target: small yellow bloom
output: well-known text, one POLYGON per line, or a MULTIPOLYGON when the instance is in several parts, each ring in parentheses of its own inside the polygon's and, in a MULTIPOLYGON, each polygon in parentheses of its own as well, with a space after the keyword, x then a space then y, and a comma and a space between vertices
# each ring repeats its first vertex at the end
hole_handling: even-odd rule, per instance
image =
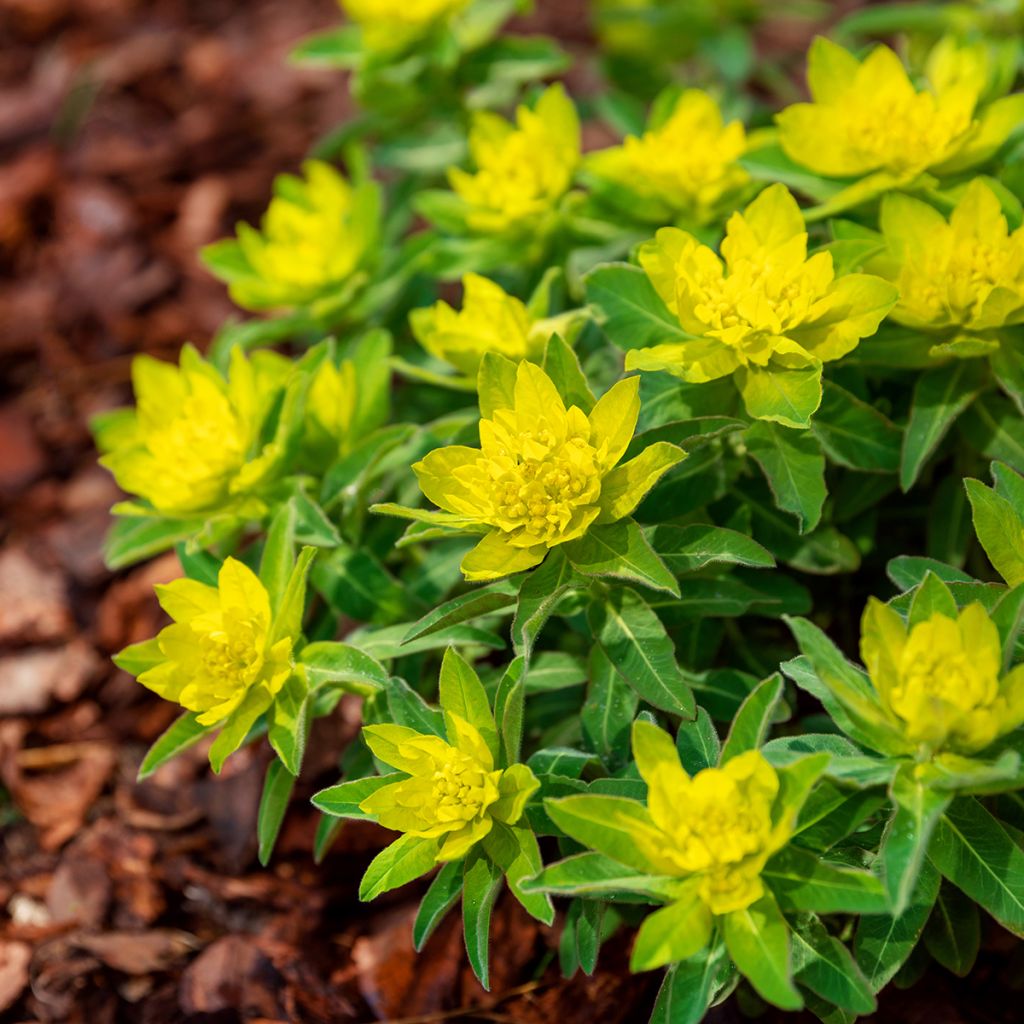
POLYGON ((376 247, 380 216, 380 196, 376 184, 367 180, 354 186, 329 164, 312 160, 303 165, 305 180, 285 174, 275 180, 275 192, 258 231, 243 222, 237 226, 237 240, 226 240, 207 247, 202 256, 212 272, 228 282, 232 299, 244 308, 256 310, 306 305, 322 298, 336 299, 363 282, 362 270, 376 247))
POLYGON ((350 19, 360 26, 364 46, 371 51, 397 51, 426 34, 433 27, 461 11, 469 4, 470 0, 390 0, 340 0, 341 6, 350 19))
POLYGON ((998 631, 982 605, 976 601, 962 609, 955 620, 938 612, 909 628, 891 607, 873 598, 868 603, 862 622, 861 654, 882 703, 910 741, 928 748, 934 753, 945 751, 972 755, 1024 723, 1024 665, 1001 677, 1002 652, 998 631))
POLYGON ((514 360, 541 361, 547 340, 565 321, 565 317, 534 319, 522 301, 506 293, 497 283, 471 272, 463 278, 463 308, 458 312, 442 300, 432 307, 413 310, 409 315, 413 334, 426 351, 468 375, 475 375, 486 352, 495 352, 514 360))
POLYGON ((616 469, 633 435, 639 412, 638 378, 629 378, 614 385, 595 405, 589 416, 576 406, 567 407, 552 381, 538 366, 522 361, 516 371, 512 402, 499 401, 491 416, 480 421, 481 448, 454 446, 437 449, 413 466, 424 494, 440 508, 454 516, 453 525, 487 528, 484 539, 464 558, 461 569, 468 580, 491 579, 530 568, 542 561, 550 548, 582 536, 594 522, 611 522, 629 514, 643 495, 641 490, 631 504, 622 497, 632 461, 616 469))
POLYGON ((792 815, 781 822, 773 822, 773 806, 780 787, 777 773, 758 751, 749 751, 728 761, 723 768, 708 768, 689 778, 677 760, 648 759, 639 750, 635 731, 634 744, 639 769, 648 785, 648 809, 656 831, 636 836, 640 850, 662 864, 665 875, 683 877, 700 876, 698 894, 712 915, 721 915, 746 908, 765 894, 760 875, 768 859, 788 841, 792 830, 792 815))
POLYGON ((242 563, 229 557, 220 569, 217 588, 189 579, 180 579, 156 588, 160 604, 175 622, 160 632, 155 641, 164 660, 138 675, 138 681, 166 699, 199 713, 198 720, 201 725, 214 725, 226 719, 245 702, 251 720, 268 708, 292 671, 292 637, 272 639, 270 597, 258 577, 242 563))
POLYGON ((749 174, 736 163, 746 150, 745 130, 741 122, 733 121, 725 125, 718 105, 710 95, 698 89, 690 89, 682 93, 669 117, 657 127, 648 129, 641 137, 628 136, 622 145, 588 154, 583 166, 597 178, 612 182, 647 201, 646 211, 654 221, 681 219, 699 225, 709 223, 723 211, 734 206, 738 197, 750 182, 749 174))
POLYGON ((737 381, 751 414, 799 426, 820 402, 820 365, 839 358, 855 348, 860 339, 873 333, 898 296, 894 287, 878 277, 857 273, 835 278, 831 254, 824 251, 807 258, 807 233, 798 205, 785 187, 776 183, 762 192, 744 211, 730 216, 721 250, 723 259, 687 232, 666 227, 640 249, 639 260, 661 298, 692 338, 627 352, 626 369, 665 370, 689 382, 700 383, 741 371, 737 381), (772 391, 761 384, 767 374, 812 370, 814 389, 802 420, 784 407, 776 410, 766 398, 772 391))
POLYGON ((364 740, 377 757, 409 777, 382 787, 361 802, 360 810, 374 817, 382 826, 420 838, 439 840, 438 861, 458 860, 490 832, 495 820, 511 826, 519 820, 529 797, 540 785, 526 765, 514 765, 504 770, 496 769, 492 752, 478 730, 459 716, 447 711, 445 718, 450 742, 397 725, 364 726, 364 740))
POLYGON ((482 111, 474 113, 469 138, 470 155, 477 169, 474 174, 453 166, 447 173, 451 186, 466 205, 466 224, 472 231, 484 234, 527 233, 540 230, 570 186, 580 155, 580 125, 574 106, 561 85, 556 83, 543 93, 532 110, 524 106, 517 108, 515 126, 497 114, 482 111))
POLYGON ((881 170, 906 183, 928 169, 937 174, 956 173, 987 160, 1005 140, 1024 115, 1024 96, 1003 97, 979 111, 988 71, 979 68, 977 50, 956 51, 954 43, 944 41, 930 63, 931 82, 927 88, 916 90, 898 56, 886 46, 878 46, 861 62, 843 48, 821 37, 812 44, 808 57, 808 83, 813 102, 793 104, 777 115, 780 144, 793 160, 824 176, 857 177, 881 170))
POLYGON ((976 179, 968 185, 948 220, 924 202, 897 193, 883 199, 880 223, 888 250, 870 266, 899 286, 900 300, 891 313, 892 319, 909 327, 930 331, 954 329, 969 333, 981 333, 1024 322, 1024 227, 1010 233, 997 196, 983 180, 976 179))
POLYGON ((122 488, 148 501, 161 514, 184 516, 214 513, 238 506, 268 482, 280 464, 282 452, 278 441, 261 442, 261 432, 267 415, 286 378, 290 364, 283 357, 261 351, 248 360, 238 347, 233 351, 227 381, 190 346, 182 351, 180 368, 145 356, 136 357, 131 370, 138 409, 113 437, 100 463, 111 471, 122 488))

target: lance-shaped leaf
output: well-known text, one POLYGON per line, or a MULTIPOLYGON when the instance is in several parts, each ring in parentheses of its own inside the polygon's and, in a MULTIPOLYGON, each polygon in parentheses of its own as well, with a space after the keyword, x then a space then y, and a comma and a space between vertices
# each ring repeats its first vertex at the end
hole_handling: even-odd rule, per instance
POLYGON ((974 479, 965 479, 964 483, 971 506, 974 526, 978 539, 995 569, 1012 588, 1024 581, 1024 518, 1013 504, 994 490, 974 479))
POLYGON ((632 514, 642 500, 664 474, 687 457, 687 453, 676 445, 663 441, 655 441, 634 458, 613 468, 602 481, 599 503, 601 510, 597 523, 612 523, 632 514))
POLYGON ((439 700, 442 710, 457 715, 475 728, 484 740, 496 762, 500 755, 497 729, 485 688, 473 668, 454 648, 450 647, 445 651, 439 677, 439 700))
POLYGON ((824 474, 825 460, 817 441, 811 432, 793 430, 774 423, 761 421, 753 424, 743 433, 747 449, 763 471, 774 496, 777 507, 796 516, 802 533, 811 531, 820 520, 826 493, 824 474))
POLYGON ((419 907, 413 928, 413 943, 417 953, 421 950, 441 922, 458 900, 462 893, 464 864, 460 861, 450 861, 443 864, 433 880, 419 907))
POLYGON ((367 902, 386 892, 403 885, 425 874, 435 866, 440 840, 419 838, 408 834, 404 834, 377 855, 368 867, 360 883, 359 894, 360 901, 367 902))
POLYGON ((747 751, 758 749, 765 740, 783 692, 783 681, 780 674, 776 673, 764 680, 745 698, 734 719, 726 740, 722 747, 720 760, 722 764, 747 751))
POLYGON ((830 935, 815 915, 802 915, 795 920, 792 933, 794 979, 830 1003, 857 1015, 875 1012, 876 1004, 873 992, 863 973, 845 946, 837 939, 830 935))
POLYGON ((783 849, 770 860, 761 875, 776 896, 780 905, 787 910, 810 911, 821 913, 848 913, 871 914, 885 913, 888 909, 888 903, 883 885, 877 877, 869 872, 826 861, 807 850, 791 845, 783 849))
POLYGON ((500 867, 484 855, 472 851, 465 865, 463 885, 463 929, 466 948, 471 967, 485 990, 489 990, 489 934, 492 909, 503 884, 503 875, 500 867))
POLYGON ((724 917, 724 934, 727 947, 735 965, 764 999, 783 1009, 795 1010, 803 1007, 803 1000, 793 983, 789 929, 773 897, 767 894, 755 903, 744 909, 732 912, 724 917))
POLYGON ((630 970, 635 971, 650 970, 695 955, 708 945, 713 929, 713 917, 697 892, 697 884, 690 884, 673 902, 649 914, 643 921, 635 939, 630 961, 630 970))
POLYGON ((679 584, 657 555, 635 521, 627 519, 622 521, 592 528, 582 537, 564 545, 566 557, 575 569, 585 576, 609 577, 636 583, 679 596, 679 584))
POLYGON ((674 646, 657 616, 636 592, 629 589, 616 589, 603 601, 593 603, 588 612, 588 620, 595 636, 614 668, 634 689, 641 698, 659 709, 689 718, 695 714, 695 701, 687 681, 676 662, 674 646))

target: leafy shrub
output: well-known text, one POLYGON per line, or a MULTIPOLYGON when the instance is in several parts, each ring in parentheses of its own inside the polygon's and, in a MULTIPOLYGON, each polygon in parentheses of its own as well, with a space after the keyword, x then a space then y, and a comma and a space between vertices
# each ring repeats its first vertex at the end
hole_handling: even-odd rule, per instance
POLYGON ((594 5, 608 88, 578 102, 625 134, 623 142, 581 155, 578 109, 562 85, 537 86, 570 63, 553 40, 501 33, 514 0, 342 0, 352 23, 302 43, 296 61, 347 70, 363 112, 319 144, 300 177, 280 176, 260 230, 245 224, 202 256, 241 307, 269 315, 226 326, 204 356, 186 346, 178 368, 140 356, 133 371, 137 408, 102 415, 94 427, 104 463, 131 497, 117 506, 106 558, 118 568, 176 546, 186 577, 158 590, 172 624, 116 661, 184 712, 146 756, 143 776, 210 733, 213 770, 242 745, 267 739, 274 751, 259 816, 260 859, 267 863, 300 770, 311 725, 351 692, 363 697, 363 735, 341 754, 342 780, 315 795, 322 857, 345 819, 370 819, 399 834, 369 865, 359 892, 365 900, 433 872, 413 931, 419 948, 461 897, 469 963, 486 986, 490 912, 502 887, 544 924, 564 905, 563 969, 593 971, 602 940, 633 927, 632 970, 667 968, 654 1020, 693 1023, 744 980, 767 1002, 842 1022, 874 1010, 876 993, 898 974, 910 981, 931 958, 963 975, 979 947, 979 909, 1024 936, 1024 768, 1024 248, 1019 45, 1001 7, 879 6, 855 14, 835 31, 855 49, 819 37, 806 58, 811 101, 765 110, 740 88, 751 68, 743 24, 757 6, 611 0, 594 5), (908 28, 907 58, 863 38, 908 28), (687 26, 686 47, 672 45, 669 25, 687 26))

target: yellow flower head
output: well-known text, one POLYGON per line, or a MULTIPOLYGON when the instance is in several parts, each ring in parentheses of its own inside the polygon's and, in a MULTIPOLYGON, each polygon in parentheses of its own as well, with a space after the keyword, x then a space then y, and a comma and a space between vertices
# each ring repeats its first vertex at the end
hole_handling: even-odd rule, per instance
POLYGON ((542 560, 550 548, 582 536, 593 522, 611 521, 630 513, 612 501, 622 490, 608 481, 632 438, 639 412, 638 378, 619 381, 597 402, 589 416, 576 406, 567 407, 550 378, 538 367, 524 360, 516 369, 511 398, 499 397, 480 425, 481 448, 454 446, 437 449, 413 466, 424 494, 463 526, 487 528, 485 538, 464 558, 461 569, 468 579, 489 579, 530 568, 542 560))
MULTIPOLYGON (((817 367, 823 362, 837 359, 854 349, 860 339, 873 333, 897 298, 895 287, 879 278, 859 273, 835 278, 831 254, 824 251, 807 258, 807 233, 798 205, 786 188, 776 183, 762 192, 744 211, 730 216, 720 256, 685 231, 666 227, 640 249, 639 260, 661 298, 693 339, 628 352, 626 369, 665 370, 695 384, 727 375, 741 368, 781 371, 817 367)), ((750 413, 758 416, 748 395, 744 393, 750 413)))
POLYGON ((160 604, 175 622, 160 632, 155 640, 164 659, 138 676, 139 682, 166 699, 199 713, 198 722, 203 725, 214 725, 229 717, 245 700, 253 717, 270 705, 292 671, 292 637, 272 639, 270 599, 266 589, 256 575, 242 563, 229 557, 220 569, 216 588, 191 579, 180 579, 156 588, 160 604))
POLYGON ((975 602, 963 608, 955 619, 937 612, 909 628, 891 607, 873 598, 867 604, 862 623, 861 654, 883 706, 899 724, 908 739, 935 752, 946 751, 973 755, 1024 722, 1024 665, 1001 677, 1002 652, 998 630, 981 604, 975 602))
POLYGON ((361 802, 360 810, 376 818, 382 826, 420 838, 440 840, 438 861, 458 860, 490 832, 495 820, 511 825, 519 821, 528 798, 540 785, 526 765, 514 765, 504 770, 496 769, 493 754, 479 731, 462 717, 447 711, 445 718, 450 743, 438 736, 421 734, 407 727, 392 725, 365 726, 362 733, 368 746, 378 758, 409 777, 383 786, 361 802))
POLYGON ((341 7, 351 20, 360 25, 364 47, 372 51, 392 51, 400 49, 426 34, 432 27, 464 9, 471 0, 372 0, 340 0, 341 7))
POLYGON ((255 310, 306 305, 329 294, 334 299, 342 290, 355 288, 361 281, 360 271, 372 254, 377 241, 380 215, 380 198, 377 186, 369 180, 353 186, 329 164, 312 160, 303 165, 305 179, 283 174, 275 180, 275 194, 264 216, 260 232, 244 222, 237 225, 237 240, 222 241, 206 248, 202 256, 212 271, 228 282, 231 296, 242 307, 255 310))
POLYGON ((429 353, 454 366, 465 374, 475 374, 484 355, 488 352, 495 352, 517 361, 524 359, 536 361, 542 358, 546 341, 555 328, 552 321, 533 319, 524 303, 504 291, 497 283, 471 272, 463 278, 463 308, 458 312, 442 300, 432 307, 413 310, 409 317, 414 336, 429 353))
POLYGON ((266 483, 280 464, 281 447, 275 440, 261 445, 261 432, 266 416, 285 379, 289 364, 281 357, 269 352, 256 353, 250 361, 237 347, 233 352, 227 381, 190 346, 182 351, 180 368, 145 356, 136 357, 131 371, 138 408, 125 425, 109 438, 101 464, 111 471, 122 488, 148 501, 157 511, 174 517, 215 513, 237 505, 266 483))
POLYGON ((620 146, 595 152, 585 157, 585 166, 595 177, 613 182, 650 202, 650 212, 655 220, 682 218, 699 225, 708 223, 722 211, 731 206, 750 180, 748 174, 736 163, 746 150, 745 130, 741 122, 735 120, 724 126, 720 108, 710 95, 698 89, 689 89, 681 94, 667 120, 638 137, 628 136, 620 146))
POLYGON ((930 205, 902 194, 891 194, 882 201, 881 224, 888 250, 871 267, 898 285, 901 298, 890 316, 905 326, 927 330, 963 329, 968 332, 982 332, 1024 322, 1024 227, 1010 233, 997 196, 985 182, 977 178, 968 185, 948 221, 930 205))
POLYGON ((957 51, 954 44, 945 41, 930 63, 931 82, 929 88, 916 89, 898 56, 886 46, 878 46, 861 62, 843 48, 821 37, 813 42, 808 57, 808 83, 813 102, 793 104, 777 115, 780 144, 793 160, 824 176, 855 177, 882 170, 908 182, 926 169, 940 174, 957 172, 988 159, 1006 139, 1024 112, 1019 95, 998 100, 978 115, 977 108, 987 81, 987 71, 979 68, 976 50, 957 51))
POLYGON ((787 842, 792 832, 795 812, 773 821, 773 813, 780 786, 775 770, 758 751, 748 751, 729 760, 723 767, 706 768, 690 778, 679 762, 669 737, 649 724, 639 722, 634 725, 633 744, 639 770, 648 786, 648 809, 654 830, 636 834, 641 853, 652 858, 666 875, 682 877, 700 876, 698 894, 712 914, 720 915, 744 908, 760 899, 765 890, 760 875, 767 860, 787 842))
POLYGON ((356 419, 358 404, 357 375, 354 363, 347 359, 338 364, 330 359, 324 359, 314 373, 306 401, 304 447, 306 455, 315 467, 324 468, 347 451, 358 438, 353 437, 353 425, 356 419))
POLYGON ((525 233, 539 230, 570 186, 580 153, 580 124, 574 107, 561 85, 556 83, 543 93, 532 110, 524 106, 517 108, 515 125, 490 112, 475 112, 469 138, 470 155, 477 169, 474 174, 453 166, 448 172, 450 184, 466 205, 466 222, 470 230, 484 234, 525 233))

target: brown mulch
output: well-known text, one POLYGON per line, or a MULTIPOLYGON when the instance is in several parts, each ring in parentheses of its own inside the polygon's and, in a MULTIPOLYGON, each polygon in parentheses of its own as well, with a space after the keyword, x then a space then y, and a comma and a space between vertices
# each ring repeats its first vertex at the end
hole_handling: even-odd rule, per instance
MULTIPOLYGON (((358 706, 347 700, 315 729, 300 798, 289 813, 273 864, 263 871, 255 861, 255 819, 267 754, 251 748, 231 759, 220 779, 211 777, 200 745, 140 784, 134 780, 142 754, 175 713, 110 664, 111 652, 153 634, 162 623, 151 586, 179 572, 173 555, 116 576, 103 567, 99 551, 117 489, 95 463, 87 428, 91 414, 124 403, 131 355, 143 350, 171 359, 186 339, 202 344, 235 310, 196 260, 196 248, 226 233, 236 219, 258 217, 275 173, 297 167, 315 137, 345 117, 349 103, 340 77, 289 68, 283 58, 295 40, 338 19, 333 0, 0 0, 0 592, 0 1020, 11 1022, 181 1024, 188 1022, 502 1021, 579 1024, 643 1021, 657 980, 627 975, 624 941, 610 942, 594 978, 559 979, 556 934, 539 928, 506 898, 495 915, 492 995, 480 990, 464 961, 457 914, 449 919, 417 958, 409 935, 419 889, 402 890, 367 908, 356 901, 358 878, 386 835, 372 826, 351 824, 319 868, 311 856, 316 817, 304 797, 336 777, 337 756, 358 727, 358 706)), ((1010 1021, 1013 1001, 983 1012, 977 992, 1011 988, 1015 953, 1008 947, 965 984, 933 968, 923 989, 886 998, 878 1021, 1010 1021)), ((542 15, 569 40, 583 39, 578 4, 550 4, 542 15)), ((739 1019, 732 1004, 714 1015, 720 1021, 739 1019)))

